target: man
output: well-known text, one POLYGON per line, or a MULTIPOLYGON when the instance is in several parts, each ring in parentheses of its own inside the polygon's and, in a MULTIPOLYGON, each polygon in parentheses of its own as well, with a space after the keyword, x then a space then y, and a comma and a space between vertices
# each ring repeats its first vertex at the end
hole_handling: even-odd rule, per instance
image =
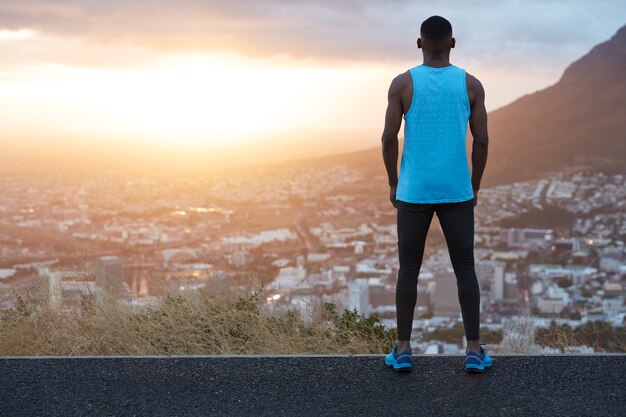
POLYGON ((416 46, 423 51, 423 63, 394 78, 389 89, 384 131, 382 138, 382 151, 389 182, 391 203, 397 210, 399 268, 396 289, 396 304, 398 339, 386 359, 386 364, 397 370, 411 370, 412 364, 410 338, 417 292, 417 281, 422 261, 427 233, 434 213, 436 213, 443 231, 457 281, 458 293, 467 343, 465 363, 467 372, 481 372, 491 366, 491 360, 479 342, 479 315, 480 293, 474 266, 474 212, 481 180, 486 165, 488 145, 487 115, 484 103, 485 94, 481 83, 463 69, 451 64, 449 60, 450 51, 455 45, 450 22, 439 16, 432 16, 422 23, 416 46), (405 121, 405 133, 399 179, 397 174, 398 151, 398 134, 403 116, 405 121), (468 120, 473 139, 471 179, 466 154, 466 139, 468 120))

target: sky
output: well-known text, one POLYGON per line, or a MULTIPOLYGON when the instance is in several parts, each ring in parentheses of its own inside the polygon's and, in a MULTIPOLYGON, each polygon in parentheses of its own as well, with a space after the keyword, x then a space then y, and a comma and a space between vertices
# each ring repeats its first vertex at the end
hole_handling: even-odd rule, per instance
POLYGON ((626 1, 571 1, 541 0, 463 1, 243 0, 236 1, 188 0, 166 1, 78 0, 1 0, 0 13, 0 139, 11 140, 30 139, 44 141, 65 136, 85 140, 115 138, 173 143, 219 142, 244 137, 310 129, 382 129, 387 90, 393 77, 422 62, 421 52, 415 46, 421 22, 435 13, 450 19, 458 46, 452 50, 451 62, 479 78, 485 87, 487 110, 493 110, 527 94, 555 83, 566 66, 589 51, 594 45, 610 38, 626 21, 626 1))

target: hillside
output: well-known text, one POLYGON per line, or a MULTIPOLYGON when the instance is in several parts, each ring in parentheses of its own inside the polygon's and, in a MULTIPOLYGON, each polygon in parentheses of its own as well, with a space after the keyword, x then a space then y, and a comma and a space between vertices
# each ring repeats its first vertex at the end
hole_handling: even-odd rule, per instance
MULTIPOLYGON (((490 145, 488 166, 483 177, 483 186, 491 186, 540 177, 550 171, 564 171, 588 167, 606 169, 622 168, 626 159, 626 25, 609 40, 596 46, 588 53, 567 68, 558 82, 550 87, 524 96, 490 113, 489 118, 490 145)), ((384 174, 384 168, 380 146, 372 149, 308 161, 314 165, 343 164, 368 169, 373 173, 384 174)), ((471 135, 468 134, 468 159, 471 158, 471 135)))
POLYGON ((557 83, 543 90, 522 97, 510 104, 491 113, 489 119, 491 146, 487 178, 490 183, 503 183, 532 178, 551 170, 567 170, 583 165, 598 168, 612 168, 623 165, 626 160, 626 25, 608 41, 596 46, 587 54, 570 65, 557 83))

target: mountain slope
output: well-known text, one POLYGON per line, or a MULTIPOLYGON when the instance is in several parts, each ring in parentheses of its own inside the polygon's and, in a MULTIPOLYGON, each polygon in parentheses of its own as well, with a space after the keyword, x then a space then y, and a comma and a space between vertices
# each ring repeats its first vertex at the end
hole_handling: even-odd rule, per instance
MULTIPOLYGON (((588 53, 567 68, 558 82, 550 87, 522 97, 513 102, 490 113, 489 118, 490 145, 488 163, 481 186, 490 186, 538 178, 550 171, 564 171, 589 167, 605 169, 623 168, 626 164, 626 25, 609 40, 596 46, 588 53)), ((313 163, 320 165, 340 163, 367 169, 374 173, 384 174, 381 149, 377 148, 319 159, 313 163)), ((471 135, 468 134, 468 159, 471 159, 471 135)))
POLYGON ((596 46, 587 54, 570 65, 557 83, 543 90, 524 96, 510 104, 489 114, 490 146, 489 164, 485 175, 486 182, 495 184, 534 178, 550 170, 560 171, 585 166, 604 168, 623 167, 626 161, 626 25, 608 41, 596 46))

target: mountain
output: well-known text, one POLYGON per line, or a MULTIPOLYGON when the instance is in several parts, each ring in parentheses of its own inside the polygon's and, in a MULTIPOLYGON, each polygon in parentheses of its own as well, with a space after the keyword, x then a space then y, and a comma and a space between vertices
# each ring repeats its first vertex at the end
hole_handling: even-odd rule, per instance
MULTIPOLYGON (((490 141, 488 162, 481 186, 491 186, 538 178, 550 171, 568 171, 586 168, 611 169, 623 169, 626 164, 626 25, 609 40, 596 46, 588 53, 567 68, 558 82, 550 87, 521 97, 513 102, 490 113, 488 117, 490 141)), ((319 159, 314 163, 322 165, 339 163, 364 168, 382 175, 384 171, 380 147, 371 149, 319 159)), ((468 135, 468 159, 471 158, 471 135, 468 135)))
POLYGON ((609 40, 596 46, 587 54, 570 65, 557 83, 543 90, 522 97, 508 105, 489 113, 490 151, 488 164, 485 174, 485 185, 502 183, 535 178, 548 171, 562 171, 588 167, 608 169, 626 166, 626 25, 609 40))

